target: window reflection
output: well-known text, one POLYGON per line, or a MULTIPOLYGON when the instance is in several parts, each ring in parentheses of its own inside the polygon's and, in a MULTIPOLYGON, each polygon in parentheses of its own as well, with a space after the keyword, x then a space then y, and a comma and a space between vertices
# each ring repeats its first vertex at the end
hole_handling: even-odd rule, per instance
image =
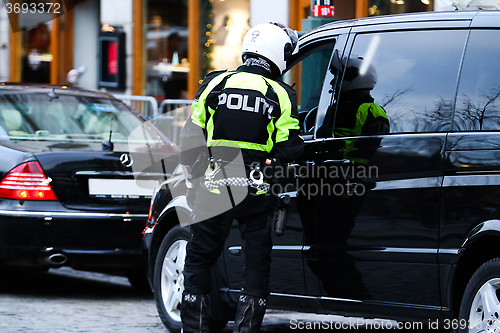
MULTIPOLYGON (((411 32, 393 32, 374 34, 361 34, 356 37, 351 55, 355 54, 364 60, 368 64, 376 69, 378 78, 375 86, 371 92, 374 102, 382 107, 386 111, 390 124, 390 133, 417 132, 440 132, 449 130, 451 122, 451 114, 459 65, 466 37, 467 31, 415 31, 411 32)), ((337 118, 341 111, 339 108, 337 118)))
POLYGON ((455 115, 454 130, 482 131, 491 130, 500 130, 500 67, 498 64, 500 52, 500 44, 494 43, 500 36, 500 31, 472 31, 467 48, 460 80, 455 115))
POLYGON ((398 14, 416 12, 432 11, 434 8, 434 0, 368 0, 368 15, 373 16, 393 14, 398 14))

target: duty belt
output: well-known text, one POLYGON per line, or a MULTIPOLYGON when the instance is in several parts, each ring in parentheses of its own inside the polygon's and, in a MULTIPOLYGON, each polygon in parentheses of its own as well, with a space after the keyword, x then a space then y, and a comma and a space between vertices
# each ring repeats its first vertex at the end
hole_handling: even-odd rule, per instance
POLYGON ((227 186, 240 186, 245 187, 247 186, 268 192, 270 188, 270 185, 265 183, 259 184, 255 183, 255 182, 248 178, 240 177, 231 177, 227 178, 218 180, 211 182, 206 182, 205 185, 209 191, 211 191, 220 187, 227 186))
POLYGON ((260 164, 252 164, 252 169, 250 173, 249 178, 241 177, 229 177, 217 180, 213 180, 216 174, 220 171, 221 167, 220 163, 214 163, 215 161, 211 160, 209 164, 211 171, 205 174, 205 185, 209 191, 211 191, 220 187, 234 186, 251 187, 263 191, 267 193, 270 189, 270 185, 264 182, 264 176, 261 170, 260 164))

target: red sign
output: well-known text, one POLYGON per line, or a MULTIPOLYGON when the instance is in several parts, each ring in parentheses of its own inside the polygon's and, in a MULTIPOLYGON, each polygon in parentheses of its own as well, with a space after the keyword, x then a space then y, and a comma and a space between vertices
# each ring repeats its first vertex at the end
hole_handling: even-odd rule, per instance
POLYGON ((313 16, 318 17, 333 17, 334 15, 334 6, 332 5, 313 5, 313 16))
POLYGON ((109 43, 108 48, 108 73, 114 75, 118 73, 118 43, 114 41, 113 41, 109 43))

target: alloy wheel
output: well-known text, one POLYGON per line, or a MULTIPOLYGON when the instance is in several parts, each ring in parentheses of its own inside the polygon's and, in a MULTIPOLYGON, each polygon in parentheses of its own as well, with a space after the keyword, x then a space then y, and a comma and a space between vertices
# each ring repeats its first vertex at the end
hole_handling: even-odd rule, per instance
POLYGON ((181 321, 180 312, 180 305, 184 288, 184 279, 183 272, 186 255, 186 250, 187 240, 176 240, 169 248, 163 260, 161 272, 161 290, 163 302, 166 310, 168 314, 171 318, 180 322, 181 321))
POLYGON ((500 278, 493 278, 484 283, 479 289, 474 297, 469 315, 469 333, 500 333, 500 301, 499 297, 500 289, 500 278))

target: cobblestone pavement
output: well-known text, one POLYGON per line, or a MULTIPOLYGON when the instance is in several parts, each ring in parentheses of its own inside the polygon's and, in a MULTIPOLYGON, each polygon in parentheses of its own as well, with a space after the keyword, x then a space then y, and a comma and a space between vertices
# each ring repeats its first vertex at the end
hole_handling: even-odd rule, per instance
MULTIPOLYGON (((158 316, 153 296, 137 292, 131 287, 126 278, 103 274, 75 271, 68 268, 52 269, 47 274, 28 272, 1 272, 0 277, 0 333, 111 333, 115 332, 126 333, 168 333, 158 316)), ((359 319, 355 318, 346 318, 338 316, 327 316, 274 311, 270 310, 266 315, 262 331, 273 332, 289 332, 304 331, 308 324, 325 322, 350 323, 359 319), (299 322, 305 323, 299 328, 299 322), (294 320, 294 326, 289 320, 294 320)), ((380 329, 363 330, 361 331, 386 332, 396 331, 380 329)), ((231 323, 230 323, 223 333, 231 333, 231 323)), ((377 328, 377 321, 370 321, 373 325, 377 328)))
POLYGON ((126 278, 94 273, 78 272, 65 268, 53 270, 46 274, 25 273, 3 274, 0 280, 0 332, 5 333, 31 332, 36 333, 67 333, 80 332, 105 333, 109 332, 140 333, 166 332, 157 314, 153 296, 141 294, 133 290, 126 278))

